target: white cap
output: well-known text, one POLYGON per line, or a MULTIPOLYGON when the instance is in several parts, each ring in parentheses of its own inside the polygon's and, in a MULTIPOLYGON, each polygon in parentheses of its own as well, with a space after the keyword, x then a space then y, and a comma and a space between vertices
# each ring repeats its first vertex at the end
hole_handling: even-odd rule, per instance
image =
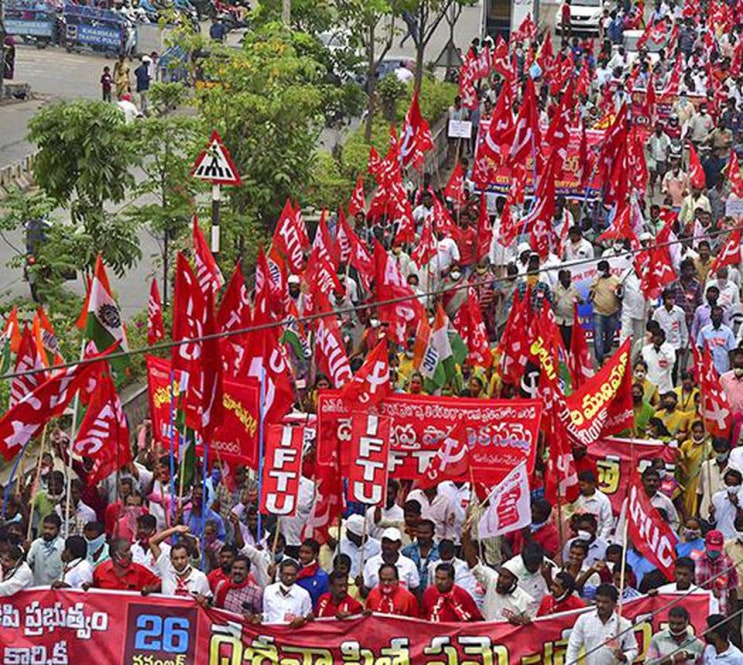
POLYGON ((365 520, 364 517, 358 514, 354 514, 349 516, 346 520, 346 529, 348 532, 360 537, 363 536, 365 520))
POLYGON ((501 570, 506 570, 517 578, 518 578, 518 571, 519 567, 515 557, 510 559, 501 565, 501 570))
POLYGON ((529 243, 523 242, 522 242, 517 245, 517 254, 519 257, 522 253, 531 251, 531 247, 529 243))
POLYGON ((394 527, 389 527, 384 530, 382 534, 382 540, 386 539, 392 541, 397 541, 401 542, 402 541, 400 530, 394 527))
POLYGON ((649 241, 653 239, 653 237, 651 233, 648 232, 644 232, 639 235, 638 240, 642 242, 643 241, 649 241))
POLYGON ((290 284, 299 284, 300 282, 300 277, 297 275, 293 274, 288 277, 287 283, 290 284))

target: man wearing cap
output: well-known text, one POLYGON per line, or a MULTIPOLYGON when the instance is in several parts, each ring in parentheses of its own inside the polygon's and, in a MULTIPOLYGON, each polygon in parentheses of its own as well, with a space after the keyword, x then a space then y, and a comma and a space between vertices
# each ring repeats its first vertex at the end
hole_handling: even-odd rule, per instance
POLYGON ((720 613, 727 614, 734 610, 737 604, 737 590, 739 579, 734 563, 724 551, 724 535, 718 530, 712 530, 705 535, 705 551, 703 556, 696 562, 695 581, 700 587, 711 591, 719 604, 720 613))
POLYGON ((479 559, 476 548, 471 539, 471 523, 465 525, 462 537, 463 555, 474 576, 483 587, 485 592, 482 608, 482 614, 486 621, 501 622, 509 622, 515 625, 523 625, 536 615, 538 604, 533 597, 519 587, 518 569, 516 562, 512 559, 503 564, 497 572, 484 564, 479 559))
POLYGON ((371 590, 380 583, 379 571, 381 564, 392 564, 397 570, 400 584, 412 592, 416 591, 421 583, 417 567, 414 562, 400 553, 401 543, 402 538, 399 529, 391 527, 382 532, 381 547, 381 553, 368 559, 363 569, 363 585, 361 593, 363 597, 367 596, 371 590))
POLYGON ((368 533, 364 533, 364 517, 355 513, 345 520, 345 536, 340 539, 340 553, 348 555, 351 561, 350 577, 354 579, 361 573, 365 561, 380 554, 381 550, 381 544, 377 539, 370 537, 368 533))

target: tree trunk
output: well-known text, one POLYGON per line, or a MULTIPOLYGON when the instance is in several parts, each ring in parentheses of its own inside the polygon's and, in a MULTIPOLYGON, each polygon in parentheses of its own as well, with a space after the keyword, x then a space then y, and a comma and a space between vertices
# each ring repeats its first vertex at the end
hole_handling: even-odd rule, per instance
POLYGON ((414 82, 415 92, 420 92, 423 76, 423 61, 427 40, 425 36, 426 32, 426 25, 427 21, 425 3, 420 1, 418 20, 418 34, 415 43, 416 51, 415 74, 414 82))
POLYGON ((367 72, 367 93, 368 97, 367 104, 367 115, 365 121, 364 137, 367 144, 371 144, 375 106, 375 101, 374 97, 377 83, 376 73, 377 67, 375 61, 375 26, 370 24, 369 29, 367 52, 367 61, 368 65, 367 72))

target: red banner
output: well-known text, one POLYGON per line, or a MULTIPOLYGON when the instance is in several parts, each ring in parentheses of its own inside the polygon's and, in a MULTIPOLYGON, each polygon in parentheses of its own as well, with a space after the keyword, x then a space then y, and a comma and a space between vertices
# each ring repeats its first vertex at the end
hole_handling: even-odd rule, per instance
POLYGON ((619 515, 622 504, 627 495, 632 478, 647 467, 653 459, 662 458, 668 462, 674 462, 677 452, 676 447, 656 440, 626 439, 609 437, 598 440, 588 448, 588 456, 597 466, 599 476, 597 488, 609 497, 614 514, 619 515))
POLYGON ((673 579, 674 571, 674 562, 676 558, 675 546, 678 540, 669 525, 652 505, 642 485, 639 474, 635 474, 630 487, 627 506, 628 534, 630 540, 638 550, 665 575, 667 579, 673 579))
MULTIPOLYGON (((646 128, 652 131, 654 124, 648 114, 646 98, 646 90, 634 89, 631 94, 631 112, 633 124, 646 128)), ((656 90, 657 101, 655 107, 655 112, 656 120, 666 122, 673 111, 673 106, 678 100, 680 96, 674 95, 663 96, 661 90, 656 90)), ((687 97, 697 110, 699 104, 706 101, 706 96, 692 94, 687 97)))
POLYGON ((351 429, 350 462, 348 476, 348 500, 369 505, 377 505, 383 502, 386 496, 391 421, 388 417, 356 412, 352 414, 351 429))
POLYGON ((260 500, 260 513, 287 517, 295 515, 297 506, 297 497, 299 488, 305 428, 286 425, 271 425, 266 427, 264 460, 262 472, 262 492, 260 500))
MULTIPOLYGON (((213 440, 209 442, 209 452, 219 459, 233 463, 254 467, 257 460, 257 446, 260 390, 257 380, 247 379, 240 382, 224 380, 223 405, 223 422, 215 431, 213 440)), ((170 386, 170 361, 147 355, 148 384, 153 437, 166 448, 170 445, 171 393, 170 386)), ((177 404, 179 393, 177 378, 174 389, 177 404)))
MULTIPOLYGON (((551 665, 564 662, 570 629, 574 625, 577 611, 537 619, 523 628, 506 623, 469 623, 443 624, 376 615, 352 620, 317 620, 295 630, 287 626, 243 625, 240 617, 220 610, 203 610, 191 599, 159 596, 146 598, 129 592, 27 590, 3 600, 1 641, 2 662, 8 665, 41 664, 67 665, 72 661, 107 663, 111 665, 238 665, 242 663, 281 663, 285 665, 318 665, 376 663, 407 665, 459 665, 479 663, 551 665)), ((697 634, 704 630, 709 608, 709 594, 699 592, 688 596, 667 594, 625 602, 622 613, 633 622, 642 663, 651 636, 667 622, 670 603, 683 602, 697 634)))
MULTIPOLYGON (((471 466, 478 481, 488 484, 495 484, 504 478, 519 462, 526 460, 528 473, 533 472, 542 404, 537 400, 495 400, 414 395, 394 395, 379 404, 379 415, 391 417, 391 429, 389 471, 392 477, 400 479, 416 479, 424 473, 432 457, 437 454, 442 439, 461 419, 466 423, 471 466)), ((334 451, 340 449, 342 471, 347 474, 350 464, 351 414, 337 391, 321 391, 319 395, 317 461, 322 464, 332 464, 334 451)))
MULTIPOLYGON (((581 156, 581 132, 576 128, 571 128, 566 158, 563 167, 562 174, 555 180, 555 189, 557 194, 582 197, 585 192, 585 187, 581 186, 583 163, 581 156)), ((508 193, 512 182, 511 168, 505 165, 488 169, 487 177, 490 185, 488 189, 504 195, 508 193)), ((590 169, 595 158, 590 159, 591 155, 598 151, 601 142, 604 136, 604 130, 586 130, 586 153, 589 157, 589 164, 585 166, 590 169)), ((526 174, 526 182, 525 193, 529 196, 533 195, 534 174, 533 159, 528 157, 525 164, 526 174)), ((483 141, 490 124, 490 119, 482 119, 478 131, 478 144, 483 141)), ((589 191, 600 191, 601 185, 595 177, 590 183, 589 191)), ((549 150, 546 143, 542 140, 542 148, 545 153, 549 150)), ((542 126, 543 134, 547 131, 542 126)))

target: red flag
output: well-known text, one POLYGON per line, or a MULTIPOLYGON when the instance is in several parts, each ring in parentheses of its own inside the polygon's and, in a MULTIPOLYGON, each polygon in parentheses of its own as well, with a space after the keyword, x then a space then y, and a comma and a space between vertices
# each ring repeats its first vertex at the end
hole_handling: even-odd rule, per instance
MULTIPOLYGON (((492 66, 494 70, 508 81, 512 79, 514 74, 510 59, 509 48, 508 44, 501 35, 498 35, 495 50, 492 59, 492 66)), ((507 83, 504 87, 510 87, 507 83)))
POLYGON ((218 331, 215 319, 212 293, 208 293, 205 312, 204 333, 205 339, 201 342, 200 361, 200 384, 197 393, 201 395, 201 401, 199 405, 200 421, 198 430, 207 442, 211 440, 215 429, 222 423, 223 415, 223 396, 222 365, 219 340, 216 336, 218 331))
POLYGON ((542 259, 546 259, 551 248, 557 246, 554 228, 555 194, 555 182, 559 158, 558 153, 552 153, 546 167, 539 178, 535 198, 532 203, 532 208, 519 224, 529 236, 532 249, 538 253, 542 259))
POLYGON ((374 176, 377 181, 381 181, 382 167, 381 159, 376 149, 372 146, 369 153, 367 168, 368 173, 374 176))
MULTIPOLYGON (((311 289, 316 289, 327 296, 333 293, 346 292, 341 284, 335 268, 330 262, 329 258, 319 247, 314 247, 311 252, 308 258, 308 269, 305 275, 305 280, 311 289)), ((313 300, 315 296, 314 290, 312 294, 313 300)))
POLYGON ((346 352, 338 319, 325 295, 320 292, 317 299, 317 312, 327 314, 318 320, 315 338, 315 351, 318 369, 328 376, 334 388, 341 388, 354 378, 352 373, 346 352))
POLYGON ((628 134, 626 105, 624 103, 617 113, 611 125, 607 130, 598 157, 598 166, 596 169, 599 181, 608 182, 621 147, 626 143, 628 134))
POLYGON ((503 84, 490 120, 490 124, 479 149, 485 155, 498 165, 504 162, 510 146, 508 137, 512 135, 515 130, 515 123, 512 110, 512 95, 510 85, 503 84))
POLYGON ((514 385, 519 385, 523 371, 530 359, 529 350, 529 343, 525 336, 525 332, 529 327, 531 319, 531 309, 530 302, 531 292, 528 287, 526 293, 522 298, 515 292, 513 305, 509 313, 499 347, 501 359, 501 370, 502 376, 514 385))
POLYGON ((669 25, 664 19, 653 24, 652 22, 647 25, 642 35, 638 38, 636 46, 638 50, 645 46, 649 40, 655 45, 665 42, 665 41, 669 34, 669 25))
POLYGON ((326 220, 327 212, 323 208, 320 218, 315 236, 313 241, 312 252, 317 248, 319 257, 327 259, 335 270, 339 264, 340 254, 338 245, 334 242, 328 229, 326 220))
POLYGON ((730 153, 730 158, 726 172, 726 174, 731 186, 731 191, 737 198, 743 198, 743 179, 741 176, 739 163, 734 149, 730 153))
POLYGON ((515 124, 511 138, 511 145, 508 158, 510 164, 525 163, 529 157, 538 158, 537 148, 541 143, 538 120, 538 107, 533 80, 528 76, 524 95, 515 124))
MULTIPOLYGON (((673 97, 679 94, 680 85, 683 73, 683 64, 682 53, 679 52, 665 87, 661 94, 661 100, 666 101, 668 97, 673 97)), ((740 47, 740 41, 738 45, 740 47)))
POLYGON ((450 176, 444 189, 444 196, 452 200, 458 204, 462 203, 464 199, 464 177, 460 161, 457 163, 450 176))
POLYGON ((690 143, 689 146, 689 177, 691 186, 700 189, 704 189, 705 185, 705 175, 699 158, 694 145, 690 143))
POLYGON ((710 275, 714 275, 716 271, 725 266, 732 265, 738 266, 741 262, 741 249, 742 233, 740 227, 731 232, 727 240, 715 258, 710 269, 710 275))
POLYGON ((343 263, 347 262, 356 269, 364 289, 369 290, 371 281, 373 279, 374 267, 373 261, 366 248, 355 232, 351 227, 342 211, 340 209, 338 222, 337 241, 341 248, 341 260, 343 263))
MULTIPOLYGON (((196 277, 184 255, 179 252, 177 256, 173 305, 172 340, 176 342, 186 339, 200 338, 203 332, 206 315, 206 302, 204 293, 199 287, 196 277)), ((184 372, 190 377, 196 377, 199 371, 200 341, 194 341, 186 343, 174 345, 171 351, 172 369, 184 372)), ((189 388, 193 385, 189 380, 189 388)), ((197 424, 188 424, 193 427, 197 424)))
POLYGON ((388 416, 380 416, 374 413, 353 412, 351 420, 350 459, 347 482, 349 500, 369 505, 378 505, 384 502, 386 495, 391 424, 393 419, 388 416))
POLYGON ((297 509, 305 428, 277 424, 266 427, 265 448, 260 503, 260 513, 286 517, 295 516, 297 509))
POLYGON ((129 430, 119 397, 109 373, 104 371, 99 377, 73 445, 73 452, 80 457, 94 462, 86 481, 93 486, 132 461, 132 451, 129 439, 129 430))
POLYGON ((677 538, 668 523, 661 516, 651 503, 642 485, 640 474, 634 473, 632 480, 626 505, 627 515, 628 537, 637 550, 668 579, 673 579, 676 556, 675 546, 677 542, 677 538))
POLYGON ((420 268, 426 266, 432 258, 437 255, 437 243, 433 233, 433 225, 431 215, 424 217, 422 227, 421 236, 410 255, 415 265, 420 268))
POLYGON ((368 355, 361 366, 351 380, 341 389, 341 396, 351 410, 360 410, 367 409, 371 406, 375 406, 392 392, 389 374, 389 365, 386 339, 382 339, 368 355))
POLYGON ((337 464, 315 464, 314 478, 315 484, 315 497, 310 514, 301 533, 301 539, 312 538, 323 544, 327 542, 329 537, 329 528, 340 519, 344 507, 342 477, 337 464))
POLYGON ((732 411, 726 395, 720 385, 719 376, 714 365, 708 342, 705 343, 699 374, 701 397, 701 407, 706 430, 713 436, 722 437, 729 437, 733 425, 732 411))
POLYGON ((574 390, 578 389, 595 374, 590 352, 586 340, 585 333, 580 322, 578 314, 578 307, 576 302, 574 309, 574 319, 571 334, 569 361, 569 367, 572 379, 572 383, 574 390))
POLYGON ((468 291, 466 300, 461 305, 452 322, 466 346, 468 350, 467 362, 472 365, 489 368, 492 363, 492 355, 486 330, 483 320, 476 293, 471 286, 468 291))
POLYGON ((567 157, 567 150, 570 137, 570 116, 574 109, 574 102, 573 85, 569 84, 567 89, 562 96, 557 110, 550 124, 546 135, 545 140, 551 152, 557 152, 560 165, 559 172, 562 172, 562 163, 567 157))
POLYGON ((377 309, 380 319, 390 323, 392 339, 403 345, 407 338, 408 328, 414 330, 417 325, 417 321, 426 316, 425 309, 405 279, 394 261, 376 239, 374 245, 375 277, 375 298, 378 304, 377 309))
POLYGON ((476 261, 479 262, 489 255, 490 247, 492 242, 493 230, 489 215, 487 211, 485 193, 480 195, 480 201, 477 228, 477 236, 476 261))
POLYGON ((417 482, 417 486, 422 489, 434 487, 447 480, 459 481, 463 476, 467 478, 471 465, 469 451, 467 430, 464 421, 460 421, 454 428, 443 436, 440 446, 435 456, 431 458, 422 476, 417 482))
POLYGON ((151 346, 165 340, 165 334, 162 310, 162 305, 159 290, 157 284, 157 279, 152 279, 148 303, 148 312, 147 327, 148 345, 151 346))
POLYGON ((14 372, 19 375, 12 378, 10 382, 9 407, 12 407, 48 379, 48 374, 45 370, 27 374, 22 373, 37 370, 43 370, 47 367, 42 355, 43 351, 34 336, 30 327, 25 324, 18 350, 14 372))
POLYGON ((292 206, 291 202, 288 198, 275 228, 272 243, 273 248, 278 250, 286 259, 292 272, 298 274, 303 270, 305 250, 309 249, 309 243, 304 225, 292 206))
POLYGON ((348 212, 349 216, 355 216, 357 213, 365 211, 366 203, 363 176, 359 176, 351 196, 348 207, 348 212))
POLYGON ((416 88, 404 121, 400 141, 400 149, 403 166, 413 166, 419 170, 423 167, 424 159, 424 153, 434 147, 428 123, 422 118, 418 98, 418 92, 416 88))
POLYGON ((194 259, 196 270, 196 276, 200 287, 205 293, 210 291, 215 295, 224 284, 224 278, 218 266, 202 232, 198 224, 197 215, 193 215, 193 235, 194 259))
POLYGON ((101 371, 101 363, 96 361, 103 359, 115 346, 102 353, 97 353, 90 356, 91 361, 84 364, 76 364, 56 372, 53 376, 22 397, 15 405, 8 410, 0 420, 0 454, 8 461, 13 459, 32 438, 39 435, 45 423, 51 419, 61 415, 79 389, 92 390, 91 379, 101 371))
POLYGON ((598 238, 598 242, 605 242, 611 240, 615 240, 628 239, 636 242, 637 239, 632 226, 631 217, 631 207, 627 202, 616 212, 611 224, 607 228, 598 238))
POLYGON ((284 308, 283 299, 283 294, 277 287, 276 283, 272 277, 270 267, 266 255, 261 247, 256 260, 255 280, 254 317, 263 316, 270 320, 277 320, 283 313, 284 308))
POLYGON ((48 366, 55 366, 64 364, 64 359, 59 352, 59 341, 51 323, 42 307, 38 307, 33 319, 32 329, 36 339, 37 347, 42 351, 42 362, 48 366))
POLYGON ((588 66, 582 66, 575 84, 575 92, 577 96, 587 95, 590 91, 591 77, 588 66))
POLYGON ((674 270, 668 244, 671 232, 671 224, 667 222, 657 235, 655 244, 646 250, 642 250, 635 255, 635 268, 641 280, 640 288, 644 296, 649 300, 653 300, 659 297, 664 287, 676 279, 676 274, 674 270))
MULTIPOLYGON (((220 332, 228 332, 247 329, 251 324, 251 315, 249 293, 245 284, 241 264, 238 262, 223 295, 217 315, 217 326, 220 332)), ((237 379, 247 338, 247 333, 219 338, 223 367, 229 378, 237 379)))

